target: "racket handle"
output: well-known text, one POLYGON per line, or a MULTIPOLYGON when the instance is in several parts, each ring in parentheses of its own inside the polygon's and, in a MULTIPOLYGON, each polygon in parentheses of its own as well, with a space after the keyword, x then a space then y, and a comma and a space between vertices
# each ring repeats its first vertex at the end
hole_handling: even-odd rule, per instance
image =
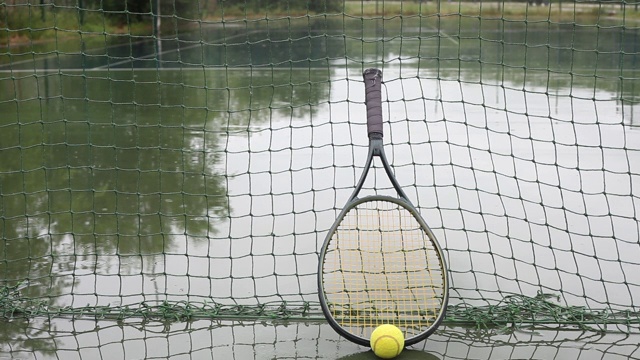
POLYGON ((383 134, 383 124, 381 94, 382 74, 381 70, 372 68, 364 71, 363 75, 365 86, 365 102, 367 114, 367 125, 369 138, 382 138, 383 134))

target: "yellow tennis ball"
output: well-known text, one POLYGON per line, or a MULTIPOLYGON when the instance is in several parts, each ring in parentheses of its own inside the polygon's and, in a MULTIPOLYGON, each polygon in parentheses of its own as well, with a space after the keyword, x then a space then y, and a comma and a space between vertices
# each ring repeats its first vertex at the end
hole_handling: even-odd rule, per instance
POLYGON ((372 333, 370 341, 371 348, 378 357, 385 359, 391 359, 399 355, 402 351, 404 347, 404 337, 402 331, 394 325, 388 324, 378 326, 372 333))

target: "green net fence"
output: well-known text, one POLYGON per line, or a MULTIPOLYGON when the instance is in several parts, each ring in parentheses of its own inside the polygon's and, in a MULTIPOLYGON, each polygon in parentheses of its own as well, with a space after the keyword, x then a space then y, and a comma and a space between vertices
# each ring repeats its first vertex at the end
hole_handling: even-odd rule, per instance
MULTIPOLYGON (((640 13, 636 2, 536 1, 532 2, 320 1, 154 1, 0 0, 0 312, 5 318, 57 316, 170 320, 210 319, 320 319, 316 285, 318 251, 328 229, 351 192, 367 155, 362 70, 374 66, 384 69, 383 103, 387 151, 397 178, 443 245, 450 269, 451 302, 445 322, 480 326, 576 326, 584 329, 637 332, 639 328, 640 271, 640 121, 640 13)), ((368 180, 364 191, 394 194, 383 173, 368 180)))

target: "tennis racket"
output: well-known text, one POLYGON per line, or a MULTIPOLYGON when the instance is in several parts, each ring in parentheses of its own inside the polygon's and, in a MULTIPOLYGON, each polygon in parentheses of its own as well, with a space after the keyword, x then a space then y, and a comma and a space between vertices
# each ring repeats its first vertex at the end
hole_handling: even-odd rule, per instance
POLYGON ((341 335, 347 339, 363 346, 369 346, 370 336, 376 327, 383 324, 393 324, 403 332, 406 345, 415 344, 431 335, 443 319, 448 301, 448 278, 444 256, 434 235, 397 182, 384 153, 381 93, 382 72, 376 68, 364 71, 365 96, 369 142, 368 155, 363 172, 352 194, 327 234, 320 255, 318 278, 319 297, 322 310, 330 325, 341 335), (398 197, 376 195, 358 198, 375 156, 379 159, 398 197))

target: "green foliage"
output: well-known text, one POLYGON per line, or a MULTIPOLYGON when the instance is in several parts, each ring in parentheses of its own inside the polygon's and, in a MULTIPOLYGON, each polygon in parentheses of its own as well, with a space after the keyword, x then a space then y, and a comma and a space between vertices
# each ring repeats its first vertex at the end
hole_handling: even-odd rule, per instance
MULTIPOLYGON (((309 10, 320 13, 337 12, 342 10, 342 1, 338 0, 321 0, 317 1, 308 1, 309 10)), ((301 0, 297 2, 308 2, 304 0, 301 0)))
POLYGON ((99 11, 88 11, 70 7, 60 7, 48 6, 44 7, 28 6, 21 6, 5 7, 0 5, 0 43, 7 43, 13 40, 21 42, 45 39, 52 39, 62 36, 76 36, 79 32, 86 33, 100 33, 105 31, 105 27, 109 25, 99 11))
POLYGON ((102 10, 106 11, 106 16, 116 20, 120 24, 143 21, 158 13, 162 16, 174 16, 186 18, 193 17, 198 11, 198 2, 189 0, 160 0, 160 12, 156 8, 157 4, 156 0, 102 0, 102 10))
POLYGON ((232 7, 237 6, 249 10, 256 11, 262 9, 267 10, 279 8, 279 9, 300 10, 306 10, 310 12, 321 13, 339 12, 342 8, 343 0, 286 0, 282 1, 272 0, 221 0, 220 4, 225 7, 232 7))

